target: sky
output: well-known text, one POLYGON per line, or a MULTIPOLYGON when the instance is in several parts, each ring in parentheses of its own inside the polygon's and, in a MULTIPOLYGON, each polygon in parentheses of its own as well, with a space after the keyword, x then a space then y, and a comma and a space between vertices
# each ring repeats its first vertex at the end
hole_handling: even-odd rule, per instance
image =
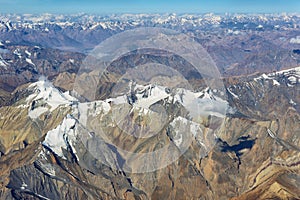
POLYGON ((80 12, 101 14, 118 13, 194 13, 205 13, 209 12, 220 13, 280 13, 284 12, 291 13, 300 12, 300 0, 0 0, 0 13, 59 13, 63 14, 66 13, 76 13, 80 12))

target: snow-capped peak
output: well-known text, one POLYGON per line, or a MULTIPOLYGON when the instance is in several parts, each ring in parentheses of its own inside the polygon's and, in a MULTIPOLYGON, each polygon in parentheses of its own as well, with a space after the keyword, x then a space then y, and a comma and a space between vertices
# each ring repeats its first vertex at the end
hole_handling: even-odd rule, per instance
POLYGON ((77 99, 73 97, 67 92, 63 93, 53 86, 51 82, 46 79, 45 77, 41 77, 39 81, 31 84, 29 87, 29 89, 34 91, 34 93, 27 97, 26 101, 27 105, 29 108, 28 114, 30 118, 35 119, 39 117, 42 114, 48 111, 52 112, 53 111, 60 106, 67 106, 71 104, 75 101, 77 101, 77 99))
POLYGON ((279 86, 281 82, 285 83, 286 84, 290 87, 300 82, 300 67, 295 67, 297 68, 286 69, 288 70, 282 70, 280 71, 267 74, 263 74, 260 76, 256 78, 253 79, 256 81, 263 80, 267 80, 267 81, 271 80, 273 83, 273 85, 279 86))
POLYGON ((195 92, 187 89, 181 88, 174 89, 172 90, 166 87, 153 84, 150 84, 145 86, 130 82, 129 85, 129 91, 126 95, 117 97, 109 100, 115 104, 127 103, 132 105, 134 109, 141 109, 148 113, 150 106, 162 100, 172 103, 178 102, 189 111, 191 117, 199 117, 199 115, 207 116, 210 115, 214 115, 223 118, 228 108, 228 102, 219 97, 215 95, 209 87, 199 92, 195 92))
POLYGON ((175 101, 176 101, 182 104, 189 112, 191 117, 195 117, 213 115, 219 117, 224 117, 225 113, 227 112, 228 106, 229 106, 227 101, 219 97, 215 96, 210 88, 207 88, 200 92, 193 92, 189 90, 183 89, 177 89, 176 95, 174 97, 175 101))
POLYGON ((134 89, 135 93, 136 101, 134 102, 134 106, 146 109, 149 109, 150 106, 161 100, 165 99, 170 96, 166 91, 166 88, 161 86, 155 85, 149 84, 151 85, 144 86, 140 85, 136 85, 134 89))

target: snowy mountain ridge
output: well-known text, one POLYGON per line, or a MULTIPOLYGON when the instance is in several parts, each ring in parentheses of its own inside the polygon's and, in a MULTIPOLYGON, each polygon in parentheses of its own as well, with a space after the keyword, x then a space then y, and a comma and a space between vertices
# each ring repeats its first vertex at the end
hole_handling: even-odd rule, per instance
POLYGON ((281 84, 286 84, 290 87, 292 87, 300 82, 300 67, 297 67, 295 68, 274 72, 267 74, 263 74, 260 76, 256 78, 254 78, 255 81, 264 80, 269 81, 269 80, 273 81, 273 85, 277 85, 278 86, 281 84))
MULTIPOLYGON (((214 115, 217 117, 224 117, 226 110, 228 107, 228 102, 218 97, 214 96, 208 88, 201 92, 194 92, 184 89, 176 89, 173 94, 165 87, 154 85, 148 85, 144 86, 140 85, 135 85, 134 90, 134 101, 128 97, 129 93, 102 101, 85 102, 81 103, 67 92, 63 93, 54 87, 51 82, 42 77, 38 82, 31 84, 29 87, 34 93, 27 97, 24 105, 19 105, 28 108, 28 114, 30 118, 37 119, 41 114, 53 111, 58 108, 72 108, 71 114, 67 115, 59 125, 54 129, 49 131, 46 136, 43 144, 49 148, 60 157, 64 158, 62 149, 72 148, 72 144, 78 140, 78 136, 77 125, 84 126, 88 125, 92 118, 102 118, 109 113, 114 112, 114 108, 119 105, 126 105, 132 107, 130 112, 134 112, 138 111, 140 116, 147 116, 149 117, 159 115, 157 114, 158 110, 152 110, 152 106, 160 101, 164 101, 173 104, 178 103, 184 107, 190 113, 190 117, 196 117, 196 115, 214 115)), ((191 120, 181 117, 175 119, 174 123, 181 119, 186 123, 191 120)), ((196 126, 197 122, 191 122, 191 125, 196 126)), ((181 143, 174 139, 177 146, 181 143)), ((192 127, 193 135, 196 135, 195 131, 192 127)), ((73 153, 77 150, 73 149, 73 153)))
POLYGON ((35 119, 39 117, 42 114, 46 112, 51 112, 61 106, 65 106, 64 107, 72 105, 73 102, 78 100, 69 94, 69 92, 62 93, 62 92, 53 86, 53 84, 44 77, 41 77, 39 81, 31 84, 30 85, 28 89, 34 92, 31 95, 26 98, 25 105, 22 106, 28 107, 28 114, 30 118, 35 119))
POLYGON ((100 29, 123 30, 132 27, 159 25, 178 26, 187 26, 191 28, 199 26, 212 25, 219 25, 231 22, 242 23, 246 23, 244 28, 248 28, 246 24, 250 22, 256 23, 258 28, 271 25, 274 28, 288 27, 292 23, 299 22, 299 15, 295 14, 288 14, 284 13, 280 14, 255 14, 251 15, 241 14, 223 14, 225 15, 211 13, 203 14, 178 14, 172 13, 170 14, 131 14, 109 15, 104 16, 98 15, 79 14, 77 15, 64 15, 44 14, 40 15, 26 14, 21 15, 9 14, 3 15, 0 21, 0 29, 4 28, 10 31, 22 28, 37 30, 48 32, 54 29, 65 28, 72 27, 76 29, 89 30, 100 29))
MULTIPOLYGON (((29 109, 29 116, 34 119, 39 117, 43 113, 52 111, 61 106, 64 107, 72 106, 72 113, 66 116, 62 122, 54 129, 49 131, 46 136, 45 141, 42 143, 62 158, 64 158, 62 149, 73 148, 73 153, 77 150, 71 145, 78 140, 78 124, 85 126, 89 124, 91 118, 103 118, 114 111, 120 105, 125 105, 131 108, 130 113, 139 112, 139 116, 143 117, 150 116, 154 116, 157 111, 151 107, 161 101, 170 104, 178 103, 187 110, 191 119, 188 119, 181 116, 175 118, 169 125, 173 126, 177 123, 184 124, 190 124, 191 128, 190 130, 196 138, 197 132, 201 131, 199 127, 201 126, 196 118, 200 116, 214 116, 220 118, 224 118, 226 114, 236 112, 229 105, 227 101, 215 95, 216 91, 208 88, 200 92, 194 92, 181 88, 171 90, 165 87, 153 84, 145 85, 145 86, 130 82, 129 86, 130 90, 126 94, 104 100, 80 103, 76 98, 71 96, 68 92, 63 93, 54 87, 50 82, 43 78, 39 82, 31 84, 29 88, 34 89, 35 93, 30 95, 26 100, 29 109)), ((274 86, 280 85, 283 80, 289 80, 288 87, 298 83, 300 76, 300 67, 262 75, 254 79, 254 81, 271 81, 274 86)), ((179 135, 174 135, 174 144, 179 147, 184 137, 179 135)), ((228 88, 229 94, 238 99, 239 97, 228 88)))

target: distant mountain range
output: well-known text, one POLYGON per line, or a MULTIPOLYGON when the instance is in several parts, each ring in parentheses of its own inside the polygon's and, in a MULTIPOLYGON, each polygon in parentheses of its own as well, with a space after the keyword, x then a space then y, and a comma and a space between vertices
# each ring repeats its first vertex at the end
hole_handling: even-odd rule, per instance
POLYGON ((102 16, 81 14, 75 15, 53 15, 49 14, 39 15, 22 14, 24 15, 9 14, 0 16, 0 36, 1 40, 8 40, 13 43, 26 45, 30 44, 39 45, 46 47, 58 48, 68 50, 73 50, 83 52, 87 51, 108 37, 114 34, 122 31, 139 27, 161 27, 173 29, 181 31, 194 33, 196 37, 208 31, 212 37, 214 35, 221 37, 225 37, 231 35, 243 35, 248 33, 257 34, 263 31, 274 31, 279 33, 286 32, 290 32, 285 39, 288 40, 297 35, 290 31, 299 28, 300 16, 288 14, 268 15, 264 14, 252 15, 240 14, 230 15, 202 14, 204 15, 188 14, 179 15, 173 14, 130 14, 102 16))
POLYGON ((300 51, 300 14, 258 14, 254 15, 238 14, 128 14, 101 16, 81 14, 73 15, 63 15, 1 14, 0 19, 0 199, 138 199, 210 199, 230 200, 269 199, 300 199, 300 51), (146 48, 132 51, 115 59, 102 73, 97 62, 85 67, 85 59, 96 46, 110 36, 139 27, 156 27, 172 29, 188 35, 208 52, 220 72, 221 77, 213 78, 197 72, 189 62, 179 55, 159 49, 146 48), (165 64, 178 73, 162 68, 165 64), (135 66, 143 66, 135 71, 135 66))
MULTIPOLYGON (((71 15, 54 15, 50 14, 38 15, 25 14, 21 15, 13 14, 7 14, 0 17, 0 54, 7 53, 4 46, 14 46, 18 45, 27 46, 39 46, 45 48, 59 49, 65 51, 79 52, 86 54, 101 42, 107 38, 115 34, 123 31, 140 27, 160 27, 172 29, 189 34, 206 49, 216 63, 219 69, 224 76, 236 76, 248 74, 252 74, 256 72, 268 72, 298 66, 300 57, 300 16, 296 14, 259 14, 255 15, 237 14, 227 14, 222 15, 210 14, 196 15, 198 14, 184 14, 180 15, 172 14, 131 14, 100 16, 83 14, 71 15)), ((1 61, 0 65, 5 65, 1 61)))

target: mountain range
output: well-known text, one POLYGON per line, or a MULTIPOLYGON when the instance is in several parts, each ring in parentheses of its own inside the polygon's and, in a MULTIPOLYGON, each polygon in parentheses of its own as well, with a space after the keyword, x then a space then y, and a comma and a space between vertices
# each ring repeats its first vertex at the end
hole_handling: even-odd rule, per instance
POLYGON ((129 14, 102 16, 81 14, 75 15, 55 15, 8 14, 1 15, 0 33, 0 199, 233 199, 300 199, 300 106, 300 67, 299 14, 259 14, 255 15, 231 14, 218 15, 214 14, 129 14), (159 50, 156 54, 152 49, 134 51, 115 60, 102 75, 99 81, 95 71, 82 70, 89 52, 108 37, 137 27, 154 27, 167 28, 185 33, 204 48, 211 57, 220 73, 220 84, 216 84, 216 80, 200 75, 182 57, 159 50), (149 66, 162 73, 155 73, 145 67, 136 72, 130 68, 138 64, 149 66), (172 66, 180 72, 182 76, 161 69, 162 65, 172 66), (95 89, 95 94, 90 94, 89 86, 95 89), (133 79, 136 74, 144 79, 133 79), (130 69, 131 75, 125 74, 130 69))

